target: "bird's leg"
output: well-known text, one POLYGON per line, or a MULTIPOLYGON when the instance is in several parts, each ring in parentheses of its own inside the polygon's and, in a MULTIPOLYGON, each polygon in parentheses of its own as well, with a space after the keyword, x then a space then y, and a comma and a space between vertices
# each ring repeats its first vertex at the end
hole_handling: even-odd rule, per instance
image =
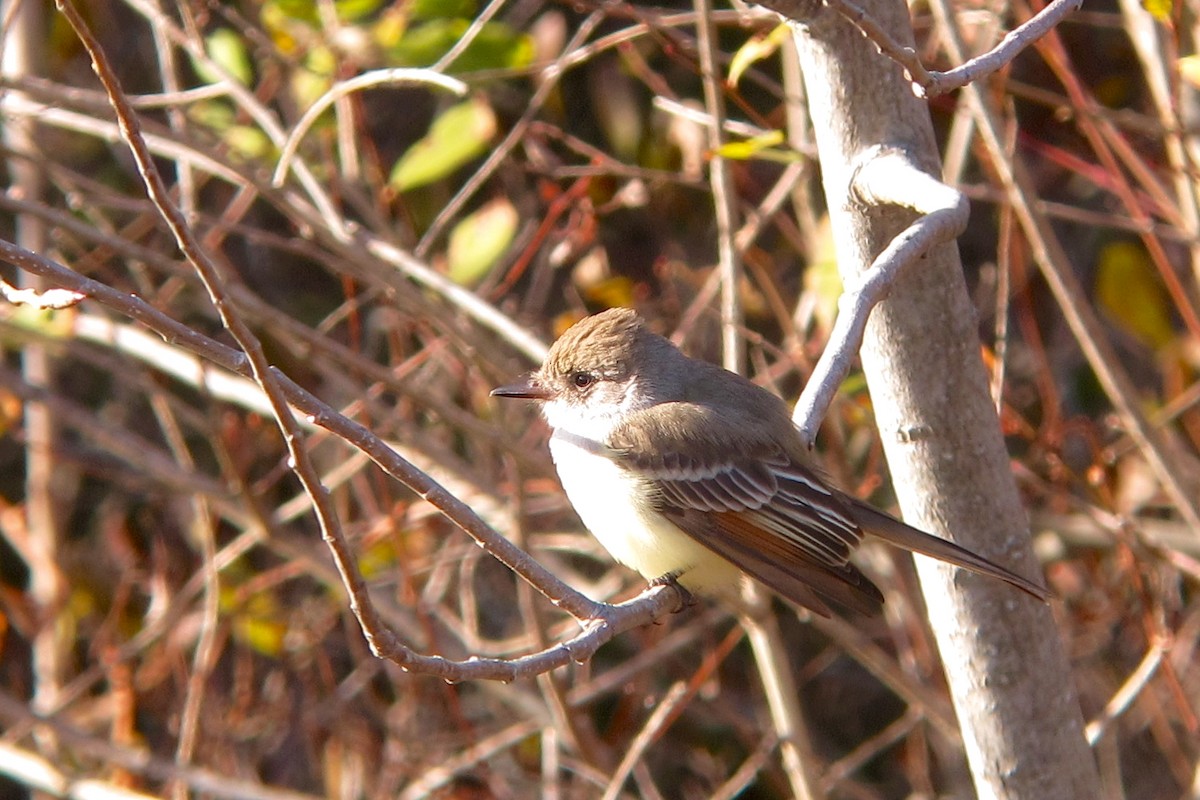
POLYGON ((671 586, 678 592, 685 608, 696 605, 698 601, 695 596, 678 582, 681 572, 670 572, 649 581, 649 586, 671 586))

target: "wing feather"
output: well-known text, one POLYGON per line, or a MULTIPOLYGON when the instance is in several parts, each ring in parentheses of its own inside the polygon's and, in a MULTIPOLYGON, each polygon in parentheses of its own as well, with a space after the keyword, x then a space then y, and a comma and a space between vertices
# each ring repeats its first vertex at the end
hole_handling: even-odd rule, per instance
POLYGON ((781 596, 824 616, 830 616, 831 612, 822 598, 828 598, 868 616, 877 612, 883 600, 881 592, 852 564, 847 563, 837 567, 815 563, 796 553, 784 538, 749 522, 746 515, 728 512, 714 513, 671 508, 663 510, 664 515, 690 536, 781 596))
POLYGON ((829 612, 819 596, 830 598, 859 611, 874 612, 882 598, 877 589, 848 559, 863 535, 851 512, 839 496, 825 487, 818 475, 773 445, 756 452, 698 451, 639 452, 619 451, 618 458, 643 479, 655 497, 656 508, 688 535, 778 593, 823 615, 829 612))
POLYGON ((878 590, 849 560, 867 530, 893 544, 930 555, 971 570, 998 577, 1035 596, 1045 598, 1044 588, 952 543, 924 533, 828 486, 820 474, 806 463, 798 440, 794 447, 771 438, 774 433, 790 424, 787 407, 763 392, 761 403, 720 405, 686 401, 662 402, 636 412, 612 433, 604 452, 644 479, 658 510, 689 536, 783 596, 823 614, 829 613, 821 598, 829 598, 861 611, 872 612, 882 599, 878 590))
POLYGON ((815 475, 807 474, 806 468, 793 462, 783 462, 776 456, 770 460, 730 462, 687 466, 661 465, 648 458, 640 458, 634 467, 655 493, 661 512, 669 509, 742 513, 780 538, 788 548, 785 557, 803 557, 811 562, 836 567, 844 566, 862 538, 862 532, 848 507, 837 495, 825 490, 815 475))

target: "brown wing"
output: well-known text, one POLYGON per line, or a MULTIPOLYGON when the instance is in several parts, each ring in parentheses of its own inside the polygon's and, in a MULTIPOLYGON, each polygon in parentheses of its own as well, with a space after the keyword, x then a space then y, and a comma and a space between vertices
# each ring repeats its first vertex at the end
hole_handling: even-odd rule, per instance
MULTIPOLYGON (((680 413, 703 413, 705 424, 686 426, 691 431, 708 431, 710 439, 700 444, 693 438, 671 438, 673 428, 665 424, 646 447, 614 435, 611 445, 619 460, 644 477, 656 496, 657 509, 692 538, 783 596, 826 616, 829 611, 818 594, 865 613, 874 613, 883 599, 877 588, 848 560, 863 536, 844 500, 814 473, 771 442, 756 442, 747 436, 721 436, 727 421, 708 408, 673 403, 668 417, 677 419, 680 413)), ((663 414, 662 405, 643 411, 636 427, 640 431, 652 430, 663 414)))
POLYGON ((826 617, 832 614, 822 598, 832 599, 847 607, 869 615, 877 613, 883 599, 879 591, 853 564, 847 563, 839 567, 814 563, 786 539, 749 522, 745 515, 727 512, 711 513, 665 505, 661 512, 687 534, 781 596, 826 617))
MULTIPOLYGON (((928 555, 969 570, 998 578, 1044 601, 1046 589, 956 544, 925 533, 832 488, 796 454, 760 435, 785 423, 762 426, 747 418, 732 418, 719 409, 693 403, 659 404, 636 414, 636 423, 616 432, 611 441, 613 456, 645 477, 656 494, 659 510, 691 537, 785 597, 824 615, 828 613, 817 594, 870 614, 883 601, 879 590, 848 560, 866 531, 893 545, 928 555)), ((769 415, 778 410, 766 405, 757 411, 769 415)))

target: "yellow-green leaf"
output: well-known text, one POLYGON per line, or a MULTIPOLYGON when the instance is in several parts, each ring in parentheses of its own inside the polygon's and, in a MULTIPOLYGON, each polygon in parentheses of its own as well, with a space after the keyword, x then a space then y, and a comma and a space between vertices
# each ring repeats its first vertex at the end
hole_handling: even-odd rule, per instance
POLYGON ((731 86, 737 86, 743 73, 755 63, 773 55, 790 34, 790 26, 784 23, 777 26, 769 32, 765 34, 760 33, 753 36, 736 51, 731 61, 727 83, 731 86))
POLYGON ((427 134, 414 144, 397 162, 391 174, 390 183, 397 191, 405 191, 431 183, 447 176, 485 151, 496 133, 497 121, 491 108, 483 98, 475 98, 448 108, 435 120, 427 134))
POLYGON ((1172 0, 1143 0, 1143 7, 1160 23, 1167 24, 1171 22, 1173 17, 1173 5, 1172 0))
POLYGON ((485 276, 489 270, 506 251, 517 231, 519 216, 514 206, 506 199, 499 199, 489 203, 457 224, 450 234, 448 245, 448 275, 454 282, 464 285, 474 285, 485 276))
MULTIPOLYGON (((253 67, 242 36, 232 29, 226 28, 218 28, 205 37, 205 50, 210 60, 243 85, 250 85, 253 78, 253 67)), ((224 79, 206 63, 193 60, 193 67, 202 81, 207 84, 220 83, 224 79)))
POLYGON ((1098 305, 1113 322, 1128 334, 1155 350, 1169 343, 1175 337, 1170 318, 1170 303, 1160 278, 1149 256, 1141 245, 1127 241, 1117 241, 1104 246, 1100 253, 1095 280, 1095 294, 1098 305))
POLYGON ((271 657, 277 657, 281 654, 287 631, 286 624, 273 620, 248 616, 238 616, 233 621, 232 627, 235 638, 242 643, 264 655, 271 657))
POLYGON ((776 146, 781 144, 785 141, 783 132, 779 130, 774 130, 749 139, 727 143, 719 148, 716 152, 718 156, 733 160, 765 159, 774 160, 794 160, 800 156, 792 151, 776 149, 776 146))

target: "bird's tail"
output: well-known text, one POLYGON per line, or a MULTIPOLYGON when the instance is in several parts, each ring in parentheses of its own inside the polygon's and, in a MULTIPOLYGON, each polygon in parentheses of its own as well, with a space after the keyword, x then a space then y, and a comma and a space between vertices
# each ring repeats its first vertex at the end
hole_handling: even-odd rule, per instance
POLYGON ((949 541, 931 535, 898 520, 885 513, 856 500, 852 500, 849 504, 856 521, 863 530, 891 544, 910 551, 920 553, 974 572, 1000 579, 1043 601, 1049 598, 1048 590, 983 557, 949 541))

